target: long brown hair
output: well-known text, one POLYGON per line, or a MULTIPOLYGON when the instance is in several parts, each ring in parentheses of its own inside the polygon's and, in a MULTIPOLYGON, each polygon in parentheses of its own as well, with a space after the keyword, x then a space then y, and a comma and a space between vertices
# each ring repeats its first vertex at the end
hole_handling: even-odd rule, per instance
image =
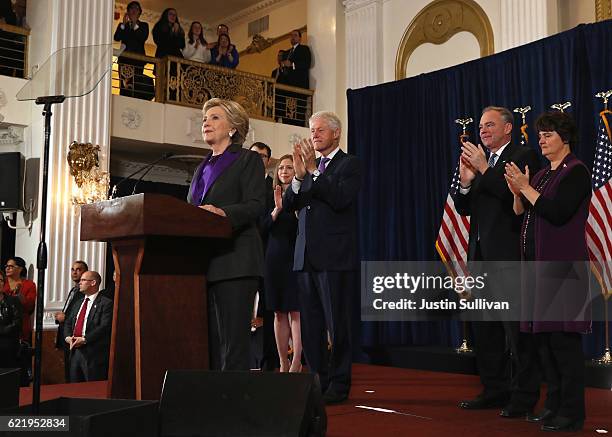
POLYGON ((278 176, 279 168, 283 160, 288 159, 293 163, 293 158, 292 154, 285 154, 279 158, 278 162, 275 168, 275 171, 273 181, 273 188, 276 188, 277 185, 280 185, 282 190, 282 184, 281 184, 278 176))

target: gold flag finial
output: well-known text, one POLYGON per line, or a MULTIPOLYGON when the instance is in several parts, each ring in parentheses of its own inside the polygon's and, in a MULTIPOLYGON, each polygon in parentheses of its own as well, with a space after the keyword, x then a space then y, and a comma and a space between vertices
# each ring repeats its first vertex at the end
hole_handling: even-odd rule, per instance
POLYGON ((526 113, 530 111, 531 109, 530 105, 525 107, 518 107, 513 110, 513 112, 522 114, 521 115, 522 121, 523 126, 524 125, 526 124, 526 113))
POLYGON ((466 140, 470 137, 469 136, 466 132, 467 125, 473 122, 473 118, 460 118, 455 120, 455 124, 460 124, 462 127, 462 133, 460 136, 460 141, 463 142, 468 141, 466 140))
POLYGON ((560 103, 556 103, 552 105, 551 104, 551 108, 559 110, 560 112, 564 112, 566 108, 570 107, 572 106, 571 102, 567 101, 569 102, 560 103))
POLYGON ((595 97, 604 99, 603 100, 604 106, 604 110, 608 111, 608 100, 612 94, 612 90, 607 90, 609 91, 602 91, 596 94, 595 97))

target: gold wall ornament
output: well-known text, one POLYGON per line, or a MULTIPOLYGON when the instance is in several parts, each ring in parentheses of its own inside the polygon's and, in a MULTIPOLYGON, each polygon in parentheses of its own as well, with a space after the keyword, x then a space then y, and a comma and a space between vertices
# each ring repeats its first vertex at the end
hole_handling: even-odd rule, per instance
POLYGON ((425 43, 431 43, 439 45, 444 43, 457 33, 464 31, 471 33, 476 37, 480 47, 480 56, 483 57, 494 53, 494 38, 492 26, 484 10, 473 0, 435 0, 420 11, 408 26, 400 42, 396 58, 395 73, 396 81, 405 78, 407 74, 406 69, 409 59, 417 47, 425 43))
POLYGON ((612 19, 612 0, 595 0, 595 13, 597 22, 603 21, 608 19, 612 19))
POLYGON ((263 37, 259 34, 255 34, 252 39, 251 44, 245 49, 246 53, 251 54, 256 53, 260 53, 271 46, 275 40, 268 38, 263 37))
POLYGON ((72 200, 73 204, 77 205, 96 202, 107 198, 109 183, 109 173, 99 170, 99 159, 98 154, 100 150, 100 146, 89 143, 79 143, 74 141, 70 144, 67 159, 71 174, 74 178, 74 183, 72 193, 72 200))
POLYGON ((67 158, 71 174, 74 178, 75 182, 78 187, 82 186, 85 179, 85 173, 90 171, 99 165, 98 154, 101 148, 97 145, 93 145, 90 143, 80 143, 73 141, 69 146, 69 150, 67 158))

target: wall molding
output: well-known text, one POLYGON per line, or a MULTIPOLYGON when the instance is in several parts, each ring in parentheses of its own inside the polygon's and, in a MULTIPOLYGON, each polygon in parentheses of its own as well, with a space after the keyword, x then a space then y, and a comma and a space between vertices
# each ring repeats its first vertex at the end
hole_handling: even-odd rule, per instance
POLYGON ((463 31, 471 33, 475 36, 479 44, 481 58, 494 53, 494 38, 492 26, 484 10, 473 0, 435 0, 420 11, 408 26, 401 40, 396 57, 395 80, 406 78, 406 68, 408 60, 417 47, 425 43, 443 44, 456 34, 463 31))

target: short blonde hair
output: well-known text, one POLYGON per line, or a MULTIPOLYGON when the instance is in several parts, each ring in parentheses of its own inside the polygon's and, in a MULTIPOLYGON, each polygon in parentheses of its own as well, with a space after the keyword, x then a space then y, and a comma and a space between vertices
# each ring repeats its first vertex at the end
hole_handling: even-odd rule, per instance
POLYGON ((341 122, 338 116, 334 113, 330 111, 320 111, 313 114, 309 119, 309 124, 316 119, 322 119, 326 121, 328 125, 331 129, 337 129, 341 131, 342 127, 341 122))
POLYGON ((232 142, 241 145, 244 143, 249 129, 249 118, 248 114, 241 104, 234 101, 216 98, 213 98, 204 103, 202 110, 204 115, 210 109, 214 107, 219 107, 223 109, 227 116, 228 121, 231 127, 236 130, 235 134, 232 137, 232 142))

